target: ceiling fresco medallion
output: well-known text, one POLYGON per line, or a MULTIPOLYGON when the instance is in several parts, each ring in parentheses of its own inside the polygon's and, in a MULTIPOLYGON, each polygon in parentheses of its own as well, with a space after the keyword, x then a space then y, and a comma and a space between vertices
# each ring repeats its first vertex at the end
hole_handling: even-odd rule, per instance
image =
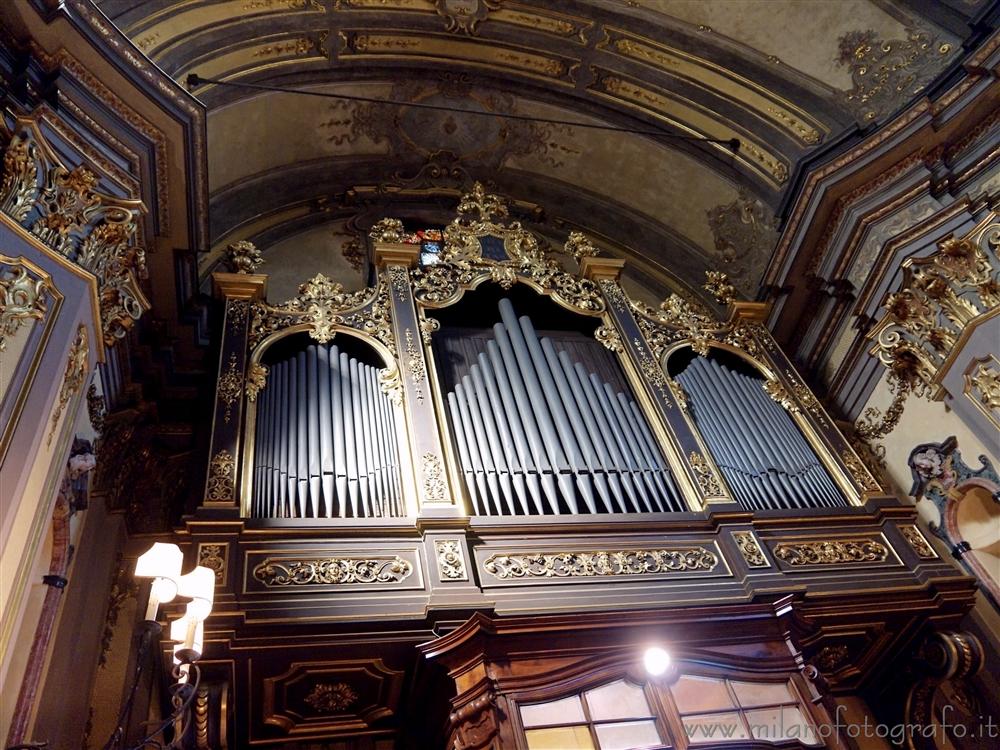
POLYGON ((503 0, 435 0, 434 5, 437 13, 445 19, 447 31, 469 34, 474 34, 478 25, 488 17, 490 12, 500 8, 503 0))
POLYGON ((367 103, 338 101, 331 104, 318 129, 330 143, 341 145, 365 137, 377 143, 389 143, 391 158, 409 161, 419 160, 425 165, 450 162, 459 168, 455 177, 465 180, 468 166, 491 170, 499 170, 510 157, 530 156, 553 168, 563 167, 562 157, 581 153, 568 142, 574 134, 573 127, 508 119, 496 116, 521 114, 513 95, 473 86, 467 76, 448 76, 436 81, 406 81, 395 84, 388 98, 393 102, 403 102, 459 109, 490 116, 465 116, 461 113, 417 108, 393 103, 367 103))

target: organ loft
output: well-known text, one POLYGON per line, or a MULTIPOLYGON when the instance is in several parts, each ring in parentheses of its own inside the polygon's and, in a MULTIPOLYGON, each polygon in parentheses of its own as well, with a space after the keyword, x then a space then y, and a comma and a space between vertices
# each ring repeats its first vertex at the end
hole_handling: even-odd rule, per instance
POLYGON ((366 750, 701 750, 782 748, 976 750, 1000 744, 1000 444, 1000 222, 997 217, 1000 6, 987 0, 726 3, 452 0, 157 0, 16 0, 0 9, 0 499, 1 503, 0 728, 7 748, 366 750))

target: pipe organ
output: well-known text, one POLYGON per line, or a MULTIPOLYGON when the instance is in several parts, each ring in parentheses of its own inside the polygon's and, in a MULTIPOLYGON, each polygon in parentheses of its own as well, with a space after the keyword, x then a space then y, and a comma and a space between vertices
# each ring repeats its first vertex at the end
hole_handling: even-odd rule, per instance
POLYGON ((228 297, 213 446, 205 497, 216 507, 238 505, 243 517, 298 519, 384 519, 426 512, 496 519, 704 511, 712 505, 738 504, 749 511, 844 507, 881 490, 763 327, 766 305, 732 302, 726 321, 690 296, 672 295, 657 309, 630 298, 620 283, 621 261, 602 258, 583 236, 572 236, 565 249, 577 266, 558 260, 529 232, 507 218, 501 201, 478 190, 461 201, 458 218, 444 230, 445 246, 424 264, 420 245, 394 220, 384 220, 373 234, 376 276, 373 286, 352 293, 320 274, 301 286, 299 296, 278 305, 245 296, 257 277, 233 273, 220 280, 243 296, 228 297), (684 350, 693 358, 678 374, 667 370, 667 360, 684 350))
POLYGON ((396 419, 392 402, 380 387, 379 370, 339 350, 335 344, 312 344, 290 357, 271 364, 267 385, 260 393, 257 412, 253 474, 252 516, 275 518, 366 518, 404 515, 401 488, 396 419))
POLYGON ((733 369, 710 356, 694 358, 677 378, 690 399, 692 417, 710 449, 734 496, 744 507, 754 510, 842 506, 846 503, 818 458, 786 411, 764 392, 761 379, 733 369))
POLYGON ((516 515, 615 512, 625 513, 678 511, 684 508, 668 468, 645 419, 633 399, 603 381, 547 338, 539 338, 529 317, 518 318, 510 301, 504 298, 498 306, 502 322, 493 326, 493 337, 447 397, 450 420, 467 488, 476 512, 482 515, 516 515))

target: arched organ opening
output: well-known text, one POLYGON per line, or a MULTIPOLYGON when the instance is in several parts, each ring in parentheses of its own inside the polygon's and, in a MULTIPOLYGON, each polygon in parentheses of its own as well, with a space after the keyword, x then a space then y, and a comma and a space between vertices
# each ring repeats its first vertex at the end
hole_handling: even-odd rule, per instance
POLYGON ((709 448, 735 499, 747 509, 754 510, 845 506, 846 502, 817 456, 787 411, 767 395, 763 388, 763 378, 742 361, 713 351, 706 357, 694 356, 675 377, 687 395, 693 420, 709 448))
POLYGON ((279 356, 268 364, 268 381, 258 396, 255 433, 251 514, 255 517, 276 518, 373 518, 405 515, 401 484, 397 424, 394 405, 379 383, 382 369, 368 363, 336 344, 313 343, 279 356))
POLYGON ((680 511, 685 508, 659 445, 611 354, 599 344, 579 334, 539 336, 529 315, 518 316, 511 301, 505 297, 498 303, 499 320, 484 335, 455 333, 438 337, 438 359, 443 363, 448 415, 465 485, 476 514, 498 516, 660 512, 680 511))

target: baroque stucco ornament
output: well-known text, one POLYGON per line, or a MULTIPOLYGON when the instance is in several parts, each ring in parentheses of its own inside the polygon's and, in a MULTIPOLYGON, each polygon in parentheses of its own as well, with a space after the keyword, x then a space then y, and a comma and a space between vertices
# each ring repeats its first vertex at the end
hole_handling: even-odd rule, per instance
POLYGON ((33 320, 42 320, 47 310, 47 291, 53 288, 50 278, 46 275, 34 273, 25 263, 25 258, 15 258, 0 254, 0 352, 5 351, 7 339, 14 336, 22 326, 33 320))

